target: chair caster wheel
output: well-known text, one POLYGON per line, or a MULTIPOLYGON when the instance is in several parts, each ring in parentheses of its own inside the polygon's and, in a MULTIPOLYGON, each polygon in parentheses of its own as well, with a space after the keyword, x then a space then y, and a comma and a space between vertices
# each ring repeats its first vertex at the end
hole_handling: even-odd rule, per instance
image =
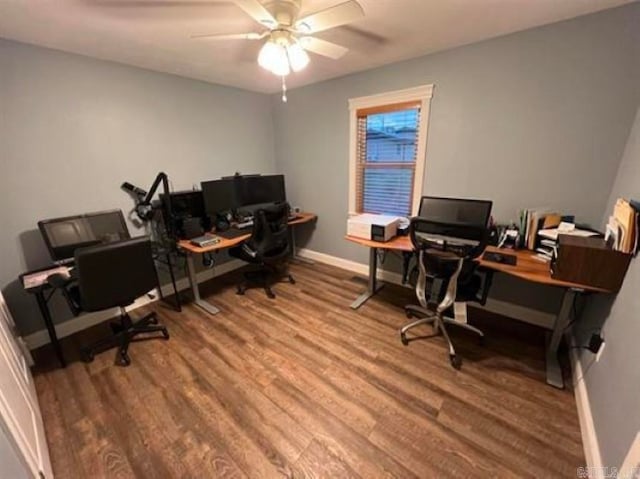
POLYGON ((153 316, 149 318, 149 323, 152 324, 157 325, 159 322, 157 317, 155 316, 153 316))
POLYGON ((165 340, 169 340, 170 338, 170 337, 169 333, 167 329, 163 329, 162 331, 163 337, 165 340))
POLYGON ((83 361, 83 362, 88 363, 92 362, 95 358, 95 356, 93 352, 89 350, 82 350, 81 353, 81 357, 83 361))
POLYGON ((244 295, 245 293, 245 289, 240 287, 238 287, 236 291, 236 294, 239 295, 244 295))
POLYGON ((271 290, 266 290, 266 294, 269 299, 275 299, 276 296, 275 295, 271 290))
POLYGON ((119 364, 120 365, 125 367, 130 365, 131 363, 130 357, 129 357, 127 353, 123 351, 119 351, 118 353, 117 360, 119 364))
POLYGON ((409 319, 414 318, 414 316, 412 312, 408 310, 405 310, 405 316, 409 319))
POLYGON ((290 275, 288 279, 290 284, 296 284, 296 283, 295 279, 291 276, 290 275))
POLYGON ((401 339, 402 344, 406 346, 410 343, 409 342, 405 334, 401 333, 400 337, 401 339))
POLYGON ((454 354, 450 354, 450 361, 453 368, 460 371, 462 363, 462 359, 458 356, 454 354))

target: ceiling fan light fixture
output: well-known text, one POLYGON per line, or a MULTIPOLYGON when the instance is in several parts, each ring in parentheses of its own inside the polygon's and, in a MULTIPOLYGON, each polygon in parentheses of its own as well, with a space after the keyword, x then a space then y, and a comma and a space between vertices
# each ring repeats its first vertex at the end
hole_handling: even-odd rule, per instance
POLYGON ((285 47, 276 43, 272 40, 268 40, 261 49, 258 58, 258 62, 261 67, 279 76, 287 76, 290 72, 290 68, 288 55, 285 47))
POLYGON ((296 40, 293 43, 287 46, 287 50, 288 58, 291 68, 294 72, 298 72, 304 69, 309 64, 310 60, 308 55, 306 52, 296 40))

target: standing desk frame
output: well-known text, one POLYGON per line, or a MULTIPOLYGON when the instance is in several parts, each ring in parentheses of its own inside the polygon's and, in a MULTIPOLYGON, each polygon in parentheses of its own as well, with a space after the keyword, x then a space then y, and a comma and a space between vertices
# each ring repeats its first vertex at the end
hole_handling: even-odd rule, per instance
MULTIPOLYGON (((517 256, 517 264, 513 266, 484 260, 480 257, 476 260, 480 266, 494 271, 504 273, 534 283, 563 288, 564 292, 560 308, 557 314, 551 331, 547 332, 546 339, 545 361, 546 365, 546 382, 550 385, 560 389, 564 388, 564 381, 558 355, 560 344, 567 328, 571 322, 571 316, 574 303, 579 295, 591 292, 600 293, 612 293, 612 291, 560 280, 552 279, 548 264, 535 259, 535 253, 528 250, 510 250, 506 253, 517 256)), ((406 236, 397 237, 387 242, 380 242, 362 239, 346 235, 347 240, 369 248, 369 267, 367 289, 351 305, 351 309, 358 309, 383 288, 384 284, 378 282, 377 276, 378 262, 378 251, 389 251, 410 252, 414 250, 410 238, 406 236)), ((504 249, 488 246, 484 251, 505 253, 504 249)))
MULTIPOLYGON (((251 237, 251 232, 231 239, 222 238, 221 241, 213 245, 205 247, 199 247, 194 245, 188 240, 182 240, 178 242, 178 248, 185 252, 190 286, 193 296, 195 305, 208 314, 214 315, 220 312, 219 308, 210 302, 201 297, 197 277, 197 273, 194 258, 197 255, 225 250, 239 245, 251 237)), ((310 213, 299 213, 296 218, 288 222, 292 237, 294 234, 293 227, 313 221, 317 218, 317 215, 310 213)), ((295 243, 292 241, 292 257, 296 258, 296 252, 295 243)))

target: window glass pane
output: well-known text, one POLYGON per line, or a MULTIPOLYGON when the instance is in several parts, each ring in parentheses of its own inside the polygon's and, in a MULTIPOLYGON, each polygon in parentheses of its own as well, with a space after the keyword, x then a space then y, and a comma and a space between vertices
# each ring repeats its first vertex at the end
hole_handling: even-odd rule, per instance
POLYGON ((371 162, 414 162, 416 153, 418 109, 409 109, 398 111, 368 115, 367 118, 366 151, 366 161, 371 162))
POLYGON ((363 212, 404 216, 410 215, 413 177, 413 168, 365 168, 364 173, 363 212))

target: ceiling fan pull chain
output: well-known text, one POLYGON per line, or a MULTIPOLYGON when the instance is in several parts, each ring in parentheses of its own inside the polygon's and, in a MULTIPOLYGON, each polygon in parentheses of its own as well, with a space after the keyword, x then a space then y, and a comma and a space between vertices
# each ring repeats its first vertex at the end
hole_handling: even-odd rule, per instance
POLYGON ((285 103, 287 102, 287 90, 285 76, 282 76, 282 102, 285 103))

